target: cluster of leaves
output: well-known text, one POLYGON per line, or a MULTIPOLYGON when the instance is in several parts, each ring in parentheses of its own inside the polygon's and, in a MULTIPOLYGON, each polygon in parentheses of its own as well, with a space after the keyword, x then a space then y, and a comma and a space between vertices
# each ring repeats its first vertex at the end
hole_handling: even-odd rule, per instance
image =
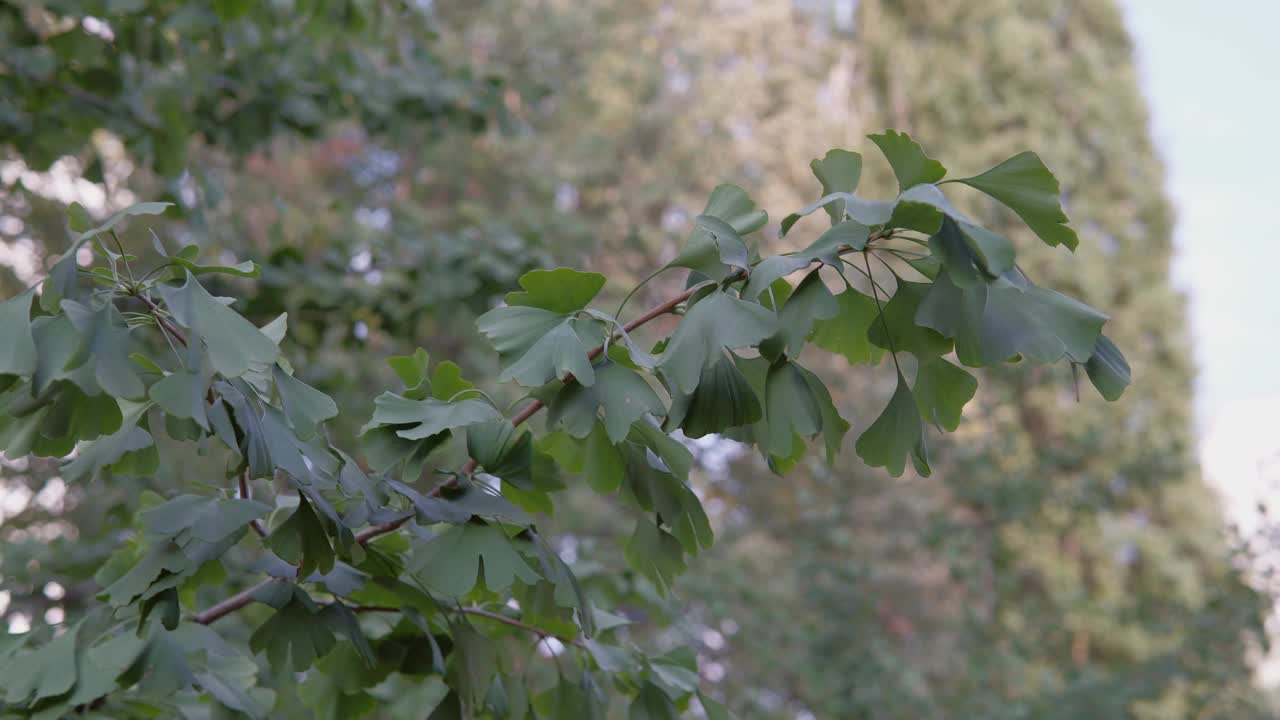
MULTIPOLYGON (((28 164, 42 169, 72 149, 82 148, 99 127, 113 131, 135 156, 166 176, 178 175, 185 165, 188 142, 193 135, 237 153, 252 149, 281 129, 309 135, 323 131, 334 119, 353 119, 372 132, 440 122, 479 127, 502 111, 497 83, 448 69, 430 49, 431 16, 423 4, 392 0, 252 2, 245 0, 220 0, 210 3, 172 3, 153 0, 52 0, 0 5, 0 115, 0 137, 20 150, 28 164)), ((93 162, 88 177, 100 175, 101 165, 93 162)))
MULTIPOLYGON (((900 179, 900 197, 878 202, 856 196, 862 157, 839 149, 812 163, 824 197, 781 223, 784 232, 821 207, 832 225, 803 250, 765 257, 745 238, 766 224, 766 214, 737 186, 716 188, 682 252, 664 270, 688 270, 686 292, 631 321, 591 306, 606 277, 570 269, 534 270, 477 324, 499 357, 503 379, 528 389, 521 410, 509 418, 451 362, 433 363, 424 351, 388 360, 405 388, 378 396, 358 453, 331 445, 325 424, 340 413, 332 399, 298 379, 281 352, 287 316, 257 328, 200 282, 208 273, 255 279, 256 265, 202 265, 193 246, 171 253, 158 238, 150 271, 120 249, 114 228, 128 216, 163 213, 164 204, 137 205, 95 227, 77 206, 69 214, 74 243, 43 284, 0 304, 0 447, 9 457, 62 457, 65 481, 85 484, 105 475, 152 475, 179 446, 226 467, 226 489, 197 487, 174 498, 142 497, 136 535, 98 573, 103 609, 55 631, 9 636, 0 647, 3 710, 54 718, 76 707, 120 718, 225 711, 266 718, 285 697, 272 677, 301 672, 298 697, 325 717, 357 717, 408 696, 417 717, 596 718, 624 705, 632 718, 673 718, 696 701, 712 719, 729 715, 699 688, 696 659, 686 651, 650 656, 626 641, 626 618, 603 609, 539 528, 553 514, 555 493, 579 477, 598 493, 616 496, 635 526, 624 553, 633 570, 663 593, 712 540, 712 526, 689 480, 694 458, 679 438, 718 433, 756 447, 776 473, 786 473, 817 437, 833 461, 848 430, 820 377, 799 362, 808 344, 864 364, 891 357, 898 389, 855 444, 863 461, 901 475, 909 458, 918 472, 929 473, 925 425, 954 430, 978 383, 965 369, 1012 361, 1081 363, 1105 397, 1117 396, 1129 379, 1122 355, 1100 334, 1106 316, 1068 297, 1035 286, 1016 269, 1011 243, 958 214, 938 188, 946 171, 905 134, 872 135, 900 179), (231 549, 251 550, 263 581, 203 611, 195 604, 203 591, 225 585, 231 549), (207 627, 233 612, 257 613, 269 611, 238 644, 207 627), (680 316, 670 336, 645 349, 630 331, 666 313, 680 316), (536 437, 523 423, 546 407, 545 432, 536 437), (75 260, 83 247, 107 264, 84 270, 75 260), (275 489, 272 503, 250 499, 253 485, 275 489), (541 664, 522 639, 556 660, 541 664), (578 662, 561 663, 558 647, 578 662)), ((1076 245, 1057 201, 1057 182, 1035 155, 1026 152, 976 177, 957 180, 1004 202, 1050 244, 1076 245)))

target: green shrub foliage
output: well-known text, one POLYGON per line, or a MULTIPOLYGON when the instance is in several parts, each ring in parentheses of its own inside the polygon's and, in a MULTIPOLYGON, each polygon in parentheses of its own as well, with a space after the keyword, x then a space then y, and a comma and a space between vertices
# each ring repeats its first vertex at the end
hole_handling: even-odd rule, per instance
POLYGON ((224 487, 191 486, 175 497, 139 496, 135 533, 96 574, 102 608, 58 627, 5 637, 0 645, 0 709, 20 715, 57 718, 75 709, 105 717, 270 717, 279 703, 302 702, 322 717, 359 717, 382 705, 394 717, 586 718, 626 706, 630 718, 672 718, 697 703, 711 719, 730 715, 701 689, 693 653, 646 654, 620 636, 627 619, 604 593, 589 593, 549 538, 554 495, 575 481, 617 498, 618 521, 635 524, 624 551, 632 571, 663 593, 713 540, 711 524, 688 480, 695 458, 680 438, 718 434, 754 446, 779 475, 795 465, 813 442, 834 462, 851 425, 839 415, 821 378, 800 362, 808 345, 866 364, 890 355, 897 389, 854 443, 861 460, 893 474, 930 472, 927 427, 955 430, 979 383, 967 369, 1007 363, 1073 363, 1110 400, 1128 384, 1130 370, 1104 334, 1104 313, 1035 283, 1018 268, 1011 242, 958 213, 942 189, 986 193, 1018 214, 1045 244, 1074 248, 1078 242, 1060 207, 1057 181, 1034 153, 1022 153, 975 177, 945 180, 946 169, 904 133, 872 135, 900 182, 898 197, 876 201, 856 195, 862 157, 837 149, 812 164, 823 196, 780 223, 783 236, 799 223, 831 222, 812 244, 796 252, 762 256, 757 233, 768 219, 741 188, 724 184, 714 191, 682 251, 662 271, 688 272, 685 292, 632 317, 591 305, 607 283, 604 275, 565 268, 534 270, 477 324, 501 363, 501 380, 524 388, 521 402, 503 409, 450 362, 433 363, 424 351, 387 360, 404 387, 378 395, 357 449, 332 446, 324 425, 343 411, 330 397, 297 379, 286 357, 287 317, 257 328, 203 283, 212 276, 258 277, 254 262, 208 264, 194 245, 176 249, 156 236, 153 258, 125 255, 116 233, 166 209, 164 203, 143 203, 96 224, 76 205, 67 213, 74 242, 41 284, 0 304, 0 446, 9 458, 62 457, 65 482, 84 483, 183 470, 164 456, 180 452, 226 469, 224 487), (667 315, 679 318, 669 336, 651 347, 640 346, 630 331, 667 315), (197 592, 224 586, 248 588, 213 605, 197 606, 197 592), (247 616, 243 631, 219 634, 219 620, 247 616), (256 560, 223 564, 232 548, 256 560), (525 425, 546 408, 541 434, 525 425), (278 496, 252 498, 253 487, 274 489, 278 496))

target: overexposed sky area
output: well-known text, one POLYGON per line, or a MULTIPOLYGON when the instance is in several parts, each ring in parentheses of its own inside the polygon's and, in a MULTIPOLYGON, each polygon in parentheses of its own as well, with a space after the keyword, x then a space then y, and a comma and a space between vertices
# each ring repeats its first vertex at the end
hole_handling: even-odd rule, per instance
POLYGON ((1154 134, 1168 170, 1168 189, 1177 211, 1175 281, 1191 297, 1190 315, 1199 373, 1196 387, 1200 452, 1207 478, 1226 496, 1229 514, 1247 530, 1258 519, 1253 508, 1255 501, 1280 497, 1280 375, 1280 237, 1274 216, 1280 184, 1280 135, 1276 128, 1280 112, 1280 46, 1274 31, 1280 24, 1280 0, 1121 0, 1136 46, 1143 89, 1151 108, 1154 134))

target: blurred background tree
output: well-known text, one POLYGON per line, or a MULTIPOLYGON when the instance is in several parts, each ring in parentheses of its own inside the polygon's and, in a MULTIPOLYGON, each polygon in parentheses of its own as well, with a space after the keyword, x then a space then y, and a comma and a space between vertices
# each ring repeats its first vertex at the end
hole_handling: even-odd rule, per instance
MULTIPOLYGON (((15 261, 0 286, 4 296, 38 276, 47 251, 34 238, 62 238, 62 205, 75 198, 104 213, 137 197, 176 199, 186 215, 174 231, 191 241, 263 263, 264 279, 246 306, 260 324, 287 310, 299 375, 348 406, 393 381, 383 369, 358 362, 352 348, 398 354, 418 346, 478 368, 472 320, 530 267, 580 263, 623 278, 670 260, 714 183, 733 177, 765 207, 798 207, 819 191, 804 161, 833 145, 865 150, 864 134, 889 126, 911 132, 962 175, 1034 147, 1058 175, 1081 238, 1078 262, 1049 264, 1054 250, 1032 241, 1002 209, 976 200, 964 210, 1015 238, 1029 275, 1112 311, 1137 379, 1118 406, 1076 392, 1067 368, 988 373, 960 433, 933 448, 934 477, 893 480, 857 466, 830 468, 814 460, 782 478, 726 441, 698 442, 703 493, 719 539, 667 606, 636 580, 595 591, 627 594, 651 644, 694 637, 725 700, 745 717, 890 718, 1271 717, 1251 681, 1248 658, 1261 647, 1264 600, 1240 580, 1215 500, 1196 472, 1190 414, 1190 365, 1181 298, 1168 283, 1171 219, 1122 20, 1113 0, 565 1, 298 3, 52 3, 0 7, 0 234, 15 261)), ((43 467, 5 467, 1 562, 8 621, 62 618, 95 592, 91 573, 120 540, 122 502, 147 484, 70 489, 43 467), (50 586, 55 576, 81 577, 81 586, 50 586)), ((560 549, 607 563, 619 539, 586 493, 557 513, 575 525, 560 549)), ((827 366, 840 407, 858 431, 871 420, 850 411, 878 407, 893 389, 869 370, 827 366)), ((888 168, 869 161, 862 180, 883 192, 892 186, 888 168)), ((653 300, 673 289, 662 279, 641 292, 653 300)))

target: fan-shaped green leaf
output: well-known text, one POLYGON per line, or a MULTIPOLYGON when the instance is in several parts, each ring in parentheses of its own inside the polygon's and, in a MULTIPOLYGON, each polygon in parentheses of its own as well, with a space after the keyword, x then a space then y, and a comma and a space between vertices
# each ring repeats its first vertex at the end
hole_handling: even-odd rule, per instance
POLYGON ((888 130, 883 133, 868 136, 880 149, 892 167, 899 183, 900 189, 904 191, 916 185, 937 182, 945 176, 946 170, 939 162, 927 156, 922 147, 906 134, 892 130, 888 130))
POLYGON ((690 309, 670 338, 659 364, 659 369, 672 385, 673 391, 688 394, 693 392, 702 373, 703 368, 717 361, 724 347, 731 349, 753 345, 772 335, 776 327, 774 314, 758 304, 745 302, 722 292, 713 292, 690 309))
POLYGON ((1064 245, 1073 250, 1078 246, 1078 236, 1067 224, 1068 220, 1060 205, 1061 192, 1057 180, 1036 153, 1027 151, 1019 154, 976 176, 956 180, 988 194, 1011 209, 1049 246, 1064 245))
POLYGON ((895 478, 904 472, 907 456, 913 454, 922 440, 924 431, 919 409, 913 394, 904 377, 899 373, 897 387, 888 404, 877 419, 861 434, 856 443, 856 453, 871 467, 884 467, 895 478))

